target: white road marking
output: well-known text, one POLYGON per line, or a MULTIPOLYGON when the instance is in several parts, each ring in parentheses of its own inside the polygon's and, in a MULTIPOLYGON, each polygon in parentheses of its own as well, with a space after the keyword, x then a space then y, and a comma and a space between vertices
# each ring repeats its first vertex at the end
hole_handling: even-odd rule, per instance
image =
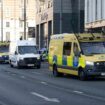
POLYGON ((91 98, 98 100, 105 101, 105 98, 103 97, 96 96, 87 94, 83 92, 79 91, 72 91, 68 89, 66 89, 59 87, 49 84, 49 86, 54 88, 62 90, 68 92, 78 94, 82 96, 88 97, 91 98))
POLYGON ((80 91, 72 91, 79 94, 83 96, 93 98, 93 99, 105 101, 105 98, 100 97, 92 95, 89 95, 84 93, 80 91))
POLYGON ((79 94, 83 94, 83 92, 79 91, 72 91, 79 94))
POLYGON ((56 98, 49 98, 45 96, 35 92, 31 92, 31 94, 41 98, 45 100, 46 101, 58 103, 61 102, 56 98))
POLYGON ((17 75, 15 74, 11 73, 13 74, 11 75, 17 75))
POLYGON ((41 83, 45 85, 47 85, 47 83, 42 81, 41 83))
POLYGON ((36 72, 32 72, 35 74, 40 75, 41 73, 36 72))
POLYGON ((21 78, 25 78, 25 76, 20 76, 21 78))
POLYGON ((104 97, 100 97, 91 95, 86 94, 82 94, 83 96, 91 98, 98 100, 105 101, 105 98, 104 97))

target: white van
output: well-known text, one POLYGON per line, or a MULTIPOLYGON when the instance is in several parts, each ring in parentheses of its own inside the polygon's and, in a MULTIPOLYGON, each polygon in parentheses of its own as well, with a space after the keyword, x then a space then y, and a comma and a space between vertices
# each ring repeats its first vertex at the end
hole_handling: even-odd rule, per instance
POLYGON ((24 40, 20 40, 18 41, 14 41, 10 42, 9 51, 9 59, 10 65, 11 67, 15 67, 20 68, 26 66, 30 67, 34 67, 34 66, 38 68, 39 69, 41 65, 40 60, 40 55, 38 54, 38 50, 36 45, 34 41, 24 40))

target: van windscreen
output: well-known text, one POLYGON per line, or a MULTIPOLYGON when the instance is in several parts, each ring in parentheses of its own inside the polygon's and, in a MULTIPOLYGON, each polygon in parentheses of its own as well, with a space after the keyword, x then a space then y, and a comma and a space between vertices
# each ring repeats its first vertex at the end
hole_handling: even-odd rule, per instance
POLYGON ((37 48, 36 46, 18 46, 18 50, 19 54, 21 54, 34 53, 34 54, 38 53, 37 48))
POLYGON ((81 49, 83 53, 83 54, 87 55, 100 54, 105 54, 105 42, 80 42, 81 49))
POLYGON ((7 46, 0 46, 0 53, 4 53, 7 52, 5 53, 9 52, 9 47, 7 46))

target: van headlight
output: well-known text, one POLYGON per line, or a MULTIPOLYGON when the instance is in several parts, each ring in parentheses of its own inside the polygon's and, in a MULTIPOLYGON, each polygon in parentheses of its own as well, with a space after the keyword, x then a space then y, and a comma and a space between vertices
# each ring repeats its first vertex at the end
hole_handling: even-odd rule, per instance
POLYGON ((22 56, 21 58, 20 56, 19 60, 23 60, 22 56))
POLYGON ((38 60, 40 60, 40 57, 37 57, 38 60))
POLYGON ((94 62, 86 61, 86 65, 88 65, 93 66, 94 64, 94 62))

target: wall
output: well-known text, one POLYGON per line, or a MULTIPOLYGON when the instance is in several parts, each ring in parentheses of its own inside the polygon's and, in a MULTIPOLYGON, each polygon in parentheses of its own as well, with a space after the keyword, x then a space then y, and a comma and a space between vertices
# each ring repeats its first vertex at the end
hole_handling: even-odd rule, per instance
POLYGON ((104 13, 105 9, 105 5, 104 7, 105 1, 105 0, 85 0, 85 24, 91 23, 91 26, 94 27, 98 27, 99 26, 100 27, 102 23, 102 27, 104 23, 103 24, 104 21, 103 20, 105 19, 105 11, 104 13), (103 21, 101 24, 97 23, 100 22, 103 21), (94 21, 97 25, 93 24, 94 21))
MULTIPOLYGON (((3 0, 3 40, 6 40, 6 32, 10 32, 10 40, 16 40, 14 39, 18 40, 23 34, 24 36, 24 26, 23 28, 24 24, 24 8, 23 4, 24 4, 23 0, 3 0), (6 27, 6 22, 10 22, 10 27, 6 27), (21 27, 20 25, 21 23, 21 27)), ((35 28, 35 11, 34 13, 35 9, 35 0, 26 0, 27 8, 27 14, 26 12, 27 16, 26 17, 28 25, 27 25, 26 29, 27 39, 28 37, 28 27, 34 26, 35 28)), ((1 39, 1 23, 0 25, 0 41, 1 39)), ((0 9, 0 24, 1 22, 1 7, 0 9)))

